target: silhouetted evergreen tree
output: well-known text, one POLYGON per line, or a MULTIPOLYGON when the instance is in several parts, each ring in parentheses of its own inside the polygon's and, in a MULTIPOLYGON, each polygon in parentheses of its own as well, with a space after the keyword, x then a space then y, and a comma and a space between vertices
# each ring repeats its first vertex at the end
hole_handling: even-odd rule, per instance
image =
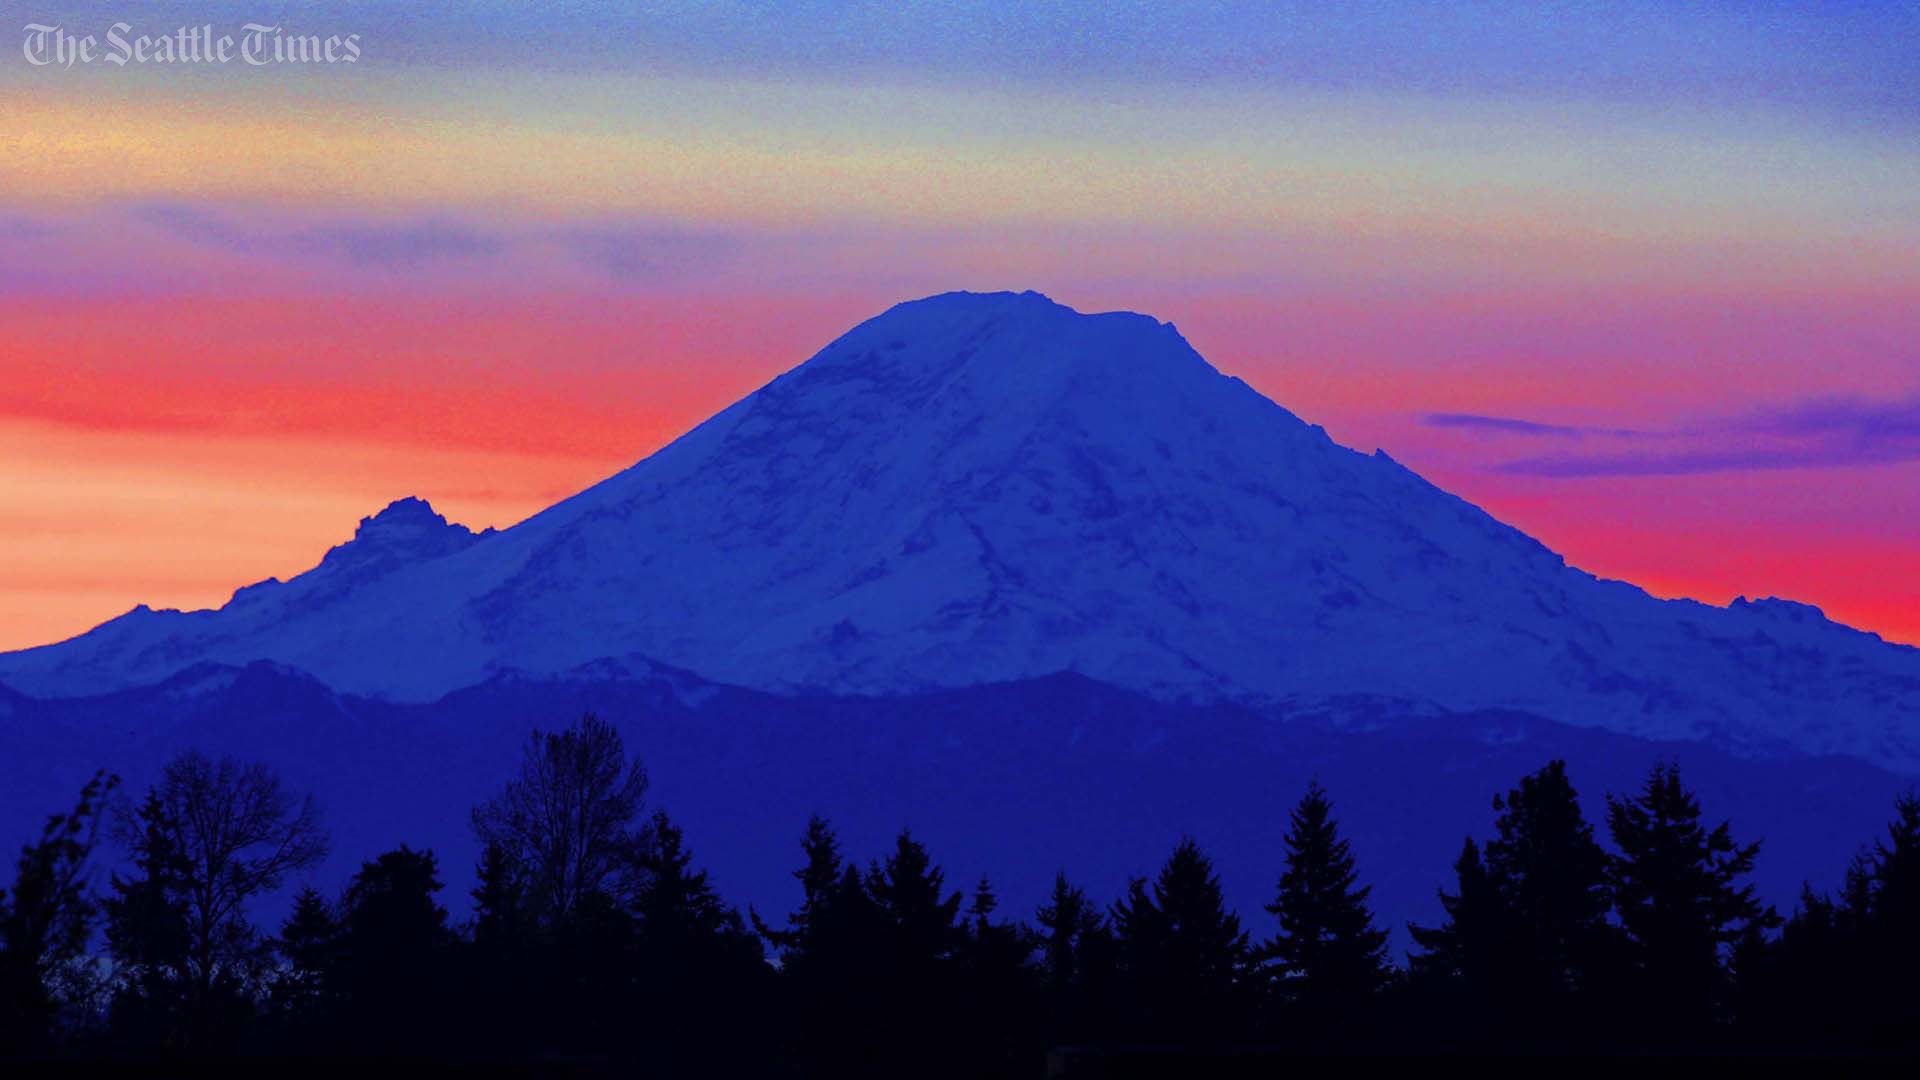
POLYGON ((10 890, 0 890, 0 1058, 44 1056, 54 1050, 58 1015, 64 1001, 85 991, 75 983, 90 983, 83 960, 99 909, 89 888, 88 876, 105 806, 119 780, 102 772, 94 775, 83 787, 73 811, 50 816, 37 842, 23 846, 10 890))
POLYGON ((1495 801, 1496 835, 1484 847, 1488 870, 1519 938, 1517 954, 1504 965, 1507 977, 1517 979, 1516 992, 1564 997, 1590 987, 1607 966, 1611 937, 1606 918, 1611 900, 1608 884, 1608 860, 1581 808, 1562 761, 1553 761, 1495 801))
POLYGON ((946 892, 943 871, 934 863, 924 846, 905 830, 897 837, 895 851, 869 869, 866 886, 889 933, 890 951, 896 974, 907 985, 927 984, 941 962, 951 957, 964 938, 957 919, 963 898, 958 891, 946 892))
POLYGON ((1737 983, 1738 1020, 1748 1044, 1760 1048, 1799 1052, 1812 1052, 1841 1046, 1852 1040, 1866 1001, 1856 978, 1861 939, 1835 901, 1803 885, 1799 902, 1776 939, 1768 943, 1757 957, 1748 952, 1739 965, 1737 983))
POLYGON ((1049 900, 1037 910, 1036 921, 1041 929, 1040 946, 1043 970, 1049 987, 1058 991, 1068 987, 1082 976, 1081 949, 1087 936, 1105 928, 1105 918, 1078 887, 1071 885, 1063 871, 1057 874, 1049 900))
POLYGON ((124 841, 132 854, 133 874, 112 876, 110 897, 105 901, 107 949, 118 970, 118 986, 112 1005, 112 1022, 116 1038, 125 1049, 175 1053, 183 1049, 185 1034, 184 1009, 188 946, 188 862, 179 848, 179 830, 170 819, 173 812, 156 790, 150 790, 131 820, 123 824, 124 841))
POLYGON ((1104 913, 1061 873, 1057 875, 1049 900, 1037 911, 1036 920, 1040 928, 1038 944, 1044 988, 1049 1004, 1051 1040, 1060 1043, 1085 1042, 1112 1029, 1112 1023, 1102 1023, 1112 1016, 1117 970, 1116 944, 1104 913))
POLYGON ((341 927, 330 904, 318 890, 309 885, 296 895, 292 910, 271 945, 281 960, 268 999, 287 1049, 309 1052, 320 1046, 320 1032, 335 1021, 333 974, 338 961, 341 927))
POLYGON ((625 1061, 638 1051, 629 1030, 634 1027, 642 983, 635 959, 638 950, 639 924, 627 906, 606 891, 587 891, 563 919, 541 932, 542 946, 535 991, 538 995, 530 1032, 539 1041, 533 1052, 542 1057, 561 1055, 587 1060, 625 1061))
POLYGON ((475 884, 470 892, 473 908, 466 930, 468 945, 462 957, 461 1001, 472 1019, 471 1032, 477 1054, 508 1059, 523 1058, 537 1041, 529 1031, 530 1019, 543 1009, 542 961, 550 955, 536 925, 535 913, 515 861, 500 844, 486 844, 475 868, 475 884))
POLYGON ((269 942, 245 921, 245 907, 317 854, 313 816, 261 771, 184 755, 120 822, 131 858, 102 904, 113 991, 106 1031, 75 1041, 100 968, 83 951, 96 912, 84 871, 109 779, 96 777, 73 814, 54 817, 0 900, 0 1057, 74 1047, 139 1058, 256 1054, 564 1066, 655 1075, 992 1076, 1037 1073, 1047 1045, 1100 1075, 1270 1071, 1275 1062, 1251 1025, 1264 989, 1284 1010, 1288 1052, 1372 1048, 1514 1052, 1740 1050, 1853 1053, 1920 1050, 1920 795, 1900 799, 1886 834, 1855 857, 1834 897, 1807 889, 1781 932, 1748 883, 1758 845, 1736 843, 1727 824, 1709 829, 1673 767, 1656 768, 1636 796, 1607 800, 1616 857, 1602 854, 1558 761, 1498 797, 1494 838, 1462 845, 1440 927, 1415 927, 1410 979, 1393 979, 1351 851, 1318 784, 1292 810, 1274 903, 1279 933, 1253 953, 1204 853, 1184 839, 1151 880, 1136 879, 1105 915, 1060 874, 1032 929, 1001 917, 998 896, 985 877, 964 897, 910 832, 863 870, 845 858, 832 828, 816 817, 805 829, 799 905, 777 929, 754 918, 755 936, 697 866, 679 826, 663 813, 631 818, 633 768, 604 740, 588 752, 564 744, 533 771, 580 766, 586 773, 544 788, 585 802, 533 815, 597 832, 570 907, 555 907, 538 843, 513 850, 497 833, 476 864, 472 920, 450 930, 434 855, 403 847, 364 862, 336 905, 309 886, 269 942), (761 938, 778 953, 778 969, 765 963, 761 938))
POLYGON ((445 1009, 452 986, 447 983, 453 936, 447 925, 447 913, 436 898, 442 886, 434 853, 401 847, 361 864, 343 898, 333 983, 347 1003, 347 1028, 357 1046, 371 1053, 418 1055, 446 1046, 450 1031, 445 1009))
POLYGON ((760 944, 748 935, 738 913, 726 905, 714 890, 705 871, 692 869, 692 854, 686 849, 683 831, 662 811, 655 811, 649 825, 649 841, 638 861, 640 876, 634 895, 634 908, 647 949, 667 959, 685 951, 689 956, 711 955, 714 950, 760 956, 760 944))
POLYGON ((938 1045, 945 1019, 954 1005, 953 959, 965 940, 959 920, 962 895, 946 889, 944 872, 934 863, 925 847, 906 830, 898 835, 893 852, 868 870, 865 887, 877 918, 881 993, 878 1008, 884 1032, 883 1058, 897 1067, 926 1054, 929 1047, 938 1045))
POLYGON ((1889 823, 1886 836, 1876 843, 1870 872, 1872 883, 1868 907, 1872 917, 1884 925, 1888 933, 1895 935, 1904 955, 1920 945, 1920 793, 1910 792, 1896 800, 1894 819, 1889 823))
POLYGON ((639 924, 634 970, 642 985, 640 1006, 653 1031, 643 1056, 648 1070, 655 1075, 691 1075, 719 1071, 740 1073, 767 1063, 755 1060, 757 1044, 733 1038, 733 1009, 755 1014, 763 1008, 767 978, 760 942, 747 929, 738 912, 727 906, 712 887, 706 871, 695 870, 681 830, 664 812, 656 812, 650 820, 648 840, 639 862, 633 909, 639 924))
POLYGON ((966 1074, 977 1076, 1016 1075, 1036 1069, 1044 1035, 1038 1014, 1038 971, 1031 965, 1035 939, 1026 927, 992 917, 1000 904, 988 879, 983 875, 971 896, 964 925, 964 937, 958 953, 959 1046, 963 1049, 956 1062, 966 1074))
POLYGON ((1447 921, 1437 927, 1409 926, 1410 935, 1422 952, 1411 957, 1410 972, 1418 981, 1437 980, 1458 985, 1436 988, 1437 993, 1471 993, 1479 997, 1491 989, 1494 976, 1492 965, 1504 947, 1499 940, 1509 921, 1476 842, 1468 837, 1453 865, 1456 881, 1454 893, 1439 889, 1439 900, 1447 921))
POLYGON ((756 929, 779 952, 779 984, 787 1006, 761 1024, 763 1035, 783 1046, 809 1076, 858 1076, 879 1073, 887 1067, 877 1040, 855 1034, 861 1025, 871 1022, 888 993, 883 955, 887 930, 878 907, 868 895, 865 876, 843 858, 837 836, 827 822, 815 815, 808 823, 802 842, 804 863, 793 875, 802 887, 802 902, 778 930, 755 918, 756 929))
POLYGON ((845 867, 837 835, 823 818, 815 814, 809 819, 802 841, 805 863, 791 875, 802 885, 802 903, 789 917, 785 928, 774 928, 763 922, 756 912, 750 912, 753 927, 778 953, 783 968, 791 971, 796 964, 804 966, 823 924, 829 919, 826 910, 840 889, 845 867))
POLYGON ((1863 946, 1859 951, 1858 979, 1872 1002, 1864 1011, 1869 1019, 1868 1044, 1878 1050, 1920 1051, 1920 909, 1920 794, 1910 793, 1896 801, 1895 816, 1864 867, 1866 883, 1850 906, 1863 946))
POLYGON ((1553 761, 1493 801, 1496 834, 1481 850, 1469 841, 1455 865, 1459 891, 1441 896, 1449 921, 1439 929, 1412 928, 1413 940, 1430 954, 1414 960, 1416 979, 1431 992, 1436 976, 1454 981, 1449 1004, 1459 1007, 1452 1035, 1469 1041, 1528 1039, 1543 1048, 1594 1034, 1614 982, 1606 855, 1595 839, 1561 761, 1553 761))
POLYGON ((1760 977, 1741 980, 1742 1024, 1750 1039, 1777 1040, 1785 1032, 1792 1036, 1783 1049, 1900 1052, 1920 1051, 1920 993, 1914 973, 1920 970, 1920 837, 1920 797, 1910 794, 1898 799, 1886 835, 1852 860, 1837 901, 1804 891, 1799 905, 1766 958, 1760 977))
POLYGON ((1245 980, 1249 943, 1237 916, 1227 908, 1211 862, 1191 839, 1182 840, 1150 885, 1142 878, 1132 881, 1125 897, 1111 909, 1131 1027, 1140 1040, 1190 1044, 1242 1037, 1248 1017, 1250 995, 1245 980))
POLYGON ((1287 867, 1279 879, 1275 900, 1265 907, 1280 923, 1279 933, 1261 949, 1261 956, 1272 961, 1270 972, 1281 999, 1303 1013, 1301 1029, 1324 1039, 1339 1039, 1356 1018, 1369 1014, 1390 971, 1386 955, 1387 932, 1376 928, 1366 902, 1370 889, 1360 885, 1349 843, 1339 836, 1326 792, 1315 782, 1290 814, 1290 828, 1285 837, 1287 867))
POLYGON ((972 894, 967 908, 962 950, 966 963, 978 969, 1011 971, 1026 968, 1034 948, 1031 934, 1019 924, 994 919, 994 912, 998 910, 999 902, 989 879, 983 875, 972 894))
POLYGON ((476 886, 469 892, 473 907, 468 932, 477 952, 495 960, 525 948, 531 943, 533 927, 526 890, 513 861, 500 844, 487 844, 476 868, 476 886))
POLYGON ((296 894, 293 907, 273 943, 285 966, 285 983, 296 998, 309 996, 323 989, 323 976, 334 964, 342 930, 331 906, 316 888, 308 886, 296 894))
POLYGON ((1726 951, 1741 939, 1750 923, 1772 921, 1773 915, 1758 902, 1753 886, 1740 881, 1751 872, 1760 844, 1737 845, 1727 823, 1706 829, 1697 799, 1683 787, 1677 768, 1663 764, 1652 769, 1641 792, 1630 799, 1608 798, 1608 824, 1619 855, 1610 861, 1616 908, 1628 939, 1635 968, 1635 998, 1641 1020, 1654 1038, 1670 1043, 1707 1040, 1730 1000, 1726 951))

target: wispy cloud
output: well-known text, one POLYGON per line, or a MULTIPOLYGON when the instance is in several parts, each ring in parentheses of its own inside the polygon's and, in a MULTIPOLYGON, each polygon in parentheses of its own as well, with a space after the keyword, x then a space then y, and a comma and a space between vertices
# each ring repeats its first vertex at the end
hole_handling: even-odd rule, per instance
POLYGON ((315 228, 294 235, 291 239, 295 247, 317 255, 341 258, 357 265, 408 268, 435 261, 457 261, 483 258, 498 254, 506 246, 501 237, 438 221, 395 225, 338 225, 315 228))
POLYGON ((66 225, 30 217, 0 214, 0 239, 11 241, 28 242, 43 240, 63 235, 67 230, 66 225))
POLYGON ((1506 474, 1561 478, 1678 475, 1721 472, 1854 467, 1891 464, 1920 460, 1920 446, 1854 448, 1823 446, 1796 448, 1681 452, 1668 454, 1593 456, 1550 456, 1522 459, 1496 465, 1493 471, 1506 474))
POLYGON ((1422 422, 1433 427, 1462 429, 1518 435, 1577 439, 1592 436, 1623 438, 1637 437, 1645 433, 1628 429, 1548 424, 1516 418, 1464 413, 1429 413, 1422 416, 1422 422))
POLYGON ((426 263, 468 261, 490 257, 506 249, 504 237, 455 222, 440 220, 381 222, 354 220, 306 224, 262 222, 184 204, 164 203, 134 208, 133 217, 196 245, 242 254, 338 260, 360 268, 412 269, 426 263))
POLYGON ((579 262, 595 272, 623 283, 656 284, 688 275, 715 271, 735 261, 743 246, 737 237, 723 232, 703 232, 663 226, 614 224, 574 228, 562 231, 557 238, 579 262))
POLYGON ((1787 408, 1763 412, 1751 417, 1746 426, 1748 430, 1786 436, 1840 437, 1863 443, 1878 443, 1920 440, 1920 394, 1905 401, 1879 402, 1837 397, 1810 400, 1787 408))
POLYGON ((172 203, 159 203, 134 207, 129 215, 137 221, 157 227, 174 236, 203 246, 241 252, 256 250, 267 238, 256 231, 240 226, 226 216, 189 205, 172 203))
POLYGON ((1821 398, 1759 411, 1695 428, 1668 433, 1672 438, 1694 444, 1683 449, 1591 455, 1547 455, 1513 460, 1495 466, 1493 471, 1507 474, 1562 478, 1677 475, 1745 471, 1848 468, 1920 461, 1920 395, 1906 400, 1878 402, 1849 398, 1821 398))
POLYGON ((234 254, 287 261, 324 261, 355 270, 416 270, 430 265, 477 268, 495 264, 516 270, 567 267, 619 284, 659 286, 723 270, 737 262, 746 245, 733 233, 651 222, 602 221, 557 227, 482 228, 449 218, 304 220, 245 208, 207 208, 187 203, 157 203, 133 208, 133 219, 197 246, 234 254))

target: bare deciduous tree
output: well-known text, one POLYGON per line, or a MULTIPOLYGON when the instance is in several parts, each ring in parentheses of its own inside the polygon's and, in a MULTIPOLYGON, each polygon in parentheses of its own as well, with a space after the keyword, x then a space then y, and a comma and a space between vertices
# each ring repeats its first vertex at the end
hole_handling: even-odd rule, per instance
POLYGON ((648 776, 638 759, 629 761, 616 728, 590 714, 572 728, 558 733, 532 732, 518 776, 498 796, 473 810, 473 824, 482 841, 503 851, 517 865, 548 919, 562 919, 575 912, 582 899, 596 892, 610 892, 630 869, 643 834, 637 824, 648 776))
POLYGON ((288 875, 314 866, 326 856, 327 844, 312 797, 295 798, 267 766, 186 752, 167 764, 138 820, 130 819, 125 826, 130 847, 163 839, 177 869, 166 884, 169 903, 177 905, 184 933, 181 977, 189 989, 191 1009, 205 1002, 221 979, 238 978, 258 939, 245 914, 250 900, 278 889, 288 875), (163 838, 141 837, 156 830, 167 834, 163 838))

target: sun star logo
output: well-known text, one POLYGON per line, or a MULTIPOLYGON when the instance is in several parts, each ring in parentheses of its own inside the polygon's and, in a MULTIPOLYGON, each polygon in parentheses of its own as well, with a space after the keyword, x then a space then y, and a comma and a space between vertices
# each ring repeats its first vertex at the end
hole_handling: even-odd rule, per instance
POLYGON ((218 33, 212 24, 179 27, 164 34, 139 33, 131 23, 115 22, 100 35, 76 33, 59 24, 30 23, 25 25, 22 52, 31 66, 68 68, 102 62, 121 68, 131 64, 226 64, 238 61, 248 66, 357 64, 363 55, 360 34, 299 34, 277 24, 246 23, 236 33, 218 33))

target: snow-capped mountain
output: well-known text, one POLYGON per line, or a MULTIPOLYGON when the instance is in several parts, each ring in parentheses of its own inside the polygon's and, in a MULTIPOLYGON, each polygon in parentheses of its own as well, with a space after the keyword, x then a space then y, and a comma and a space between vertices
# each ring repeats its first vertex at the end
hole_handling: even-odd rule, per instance
POLYGON ((306 575, 242 589, 217 612, 134 611, 66 643, 0 656, 0 681, 31 696, 73 697, 158 681, 197 663, 270 660, 312 673, 336 690, 398 701, 428 701, 507 669, 550 675, 605 657, 648 657, 728 684, 770 690, 899 695, 1070 672, 1165 700, 1232 702, 1358 716, 1383 706, 1431 713, 1501 708, 1656 739, 1704 740, 1741 753, 1841 753, 1920 772, 1920 652, 1829 622, 1814 609, 1774 600, 1713 606, 1655 599, 1629 584, 1599 580, 1386 457, 1354 452, 1204 361, 1171 326, 1135 313, 1085 315, 1032 294, 947 294, 891 308, 637 465, 507 530, 475 535, 412 499, 390 505, 306 575))

